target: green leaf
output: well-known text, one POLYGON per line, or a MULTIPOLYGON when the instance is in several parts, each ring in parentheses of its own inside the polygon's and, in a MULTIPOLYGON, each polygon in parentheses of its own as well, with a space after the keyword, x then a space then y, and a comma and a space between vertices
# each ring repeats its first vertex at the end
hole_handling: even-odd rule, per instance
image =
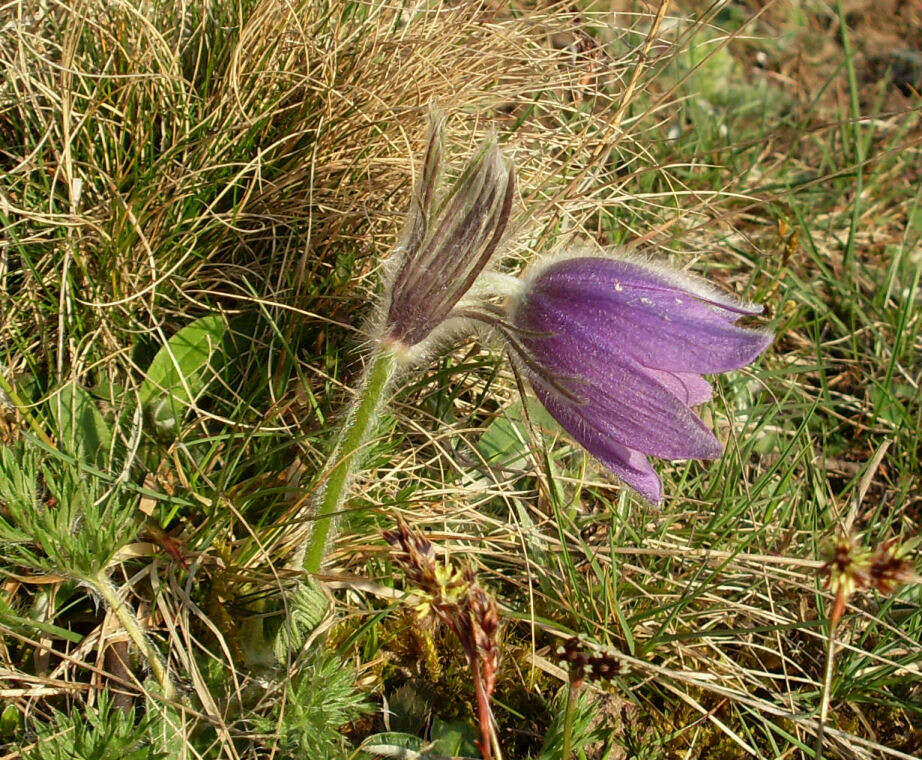
POLYGON ((362 753, 401 760, 426 760, 437 758, 441 760, 463 760, 480 757, 474 741, 476 734, 471 726, 459 721, 447 722, 436 720, 432 729, 432 742, 427 742, 415 735, 398 732, 385 732, 369 736, 360 747, 362 753))
POLYGON ((71 382, 61 388, 59 392, 51 401, 51 410, 58 428, 60 444, 64 450, 77 456, 88 464, 105 469, 112 439, 111 429, 99 410, 92 396, 75 382, 71 382))
POLYGON ((273 646, 275 655, 279 663, 285 663, 289 653, 299 651, 326 615, 329 608, 329 601, 313 579, 309 578, 299 585, 287 601, 286 616, 275 636, 273 646))
POLYGON ((286 698, 275 702, 271 714, 255 714, 249 719, 256 731, 276 736, 282 756, 296 758, 343 758, 347 742, 338 729, 372 711, 364 693, 355 686, 355 674, 345 661, 322 650, 316 650, 303 659, 301 672, 292 678, 287 678, 286 698))
POLYGON ((394 731, 414 735, 423 733, 428 723, 432 708, 430 696, 421 694, 411 682, 407 682, 387 696, 388 710, 390 714, 390 728, 394 731))
POLYGON ((224 353, 224 344, 228 325, 223 315, 213 315, 198 319, 178 331, 154 357, 140 390, 140 400, 145 413, 159 434, 167 434, 176 430, 189 407, 199 398, 213 376, 216 362, 224 353))
POLYGON ((910 212, 908 215, 908 219, 909 225, 917 234, 922 235, 922 206, 916 205, 910 212))
MULTIPOLYGON (((571 757, 585 757, 583 750, 589 744, 603 740, 607 729, 606 721, 600 721, 598 714, 599 707, 592 694, 580 689, 570 717, 571 723, 571 757)), ((552 722, 545 736, 544 745, 536 760, 557 760, 562 757, 567 713, 566 703, 568 695, 567 686, 562 686, 551 706, 552 722)))
POLYGON ((37 620, 18 615, 2 597, 0 597, 0 624, 15 630, 21 630, 31 635, 34 630, 40 631, 50 637, 57 638, 79 644, 83 641, 84 636, 60 627, 51 623, 37 620))
MULTIPOLYGON (((487 462, 495 466, 509 467, 520 465, 529 453, 529 435, 528 424, 524 414, 522 402, 516 402, 501 416, 496 418, 486 429, 475 446, 487 462)), ((541 404, 535 400, 529 398, 527 402, 528 417, 536 431, 559 431, 559 426, 541 404)))
POLYGON ((457 720, 446 722, 436 718, 433 723, 431 731, 432 751, 437 754, 453 757, 464 756, 478 756, 479 752, 475 743, 478 737, 476 730, 466 722, 457 720))
POLYGON ((150 730, 156 728, 159 718, 158 712, 150 712, 138 722, 135 717, 133 708, 125 712, 115 707, 108 693, 102 690, 96 705, 85 709, 62 712, 52 711, 50 720, 39 720, 33 716, 32 725, 36 739, 19 748, 21 759, 28 760, 161 760, 167 756, 150 742, 150 730))
POLYGON ((363 753, 380 757, 397 758, 401 760, 415 760, 421 757, 426 757, 423 753, 428 746, 425 741, 414 735, 397 732, 383 732, 368 737, 362 744, 360 748, 363 753))
POLYGON ((20 716, 19 711, 14 704, 7 704, 0 714, 0 741, 5 741, 11 738, 18 730, 20 726, 20 716))

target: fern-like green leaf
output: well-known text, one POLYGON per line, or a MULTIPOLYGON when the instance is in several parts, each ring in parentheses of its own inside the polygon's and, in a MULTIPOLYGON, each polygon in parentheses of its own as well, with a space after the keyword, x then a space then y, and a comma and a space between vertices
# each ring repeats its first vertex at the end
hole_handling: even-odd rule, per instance
POLYGON ((371 708, 364 695, 356 688, 354 672, 339 658, 326 652, 315 652, 287 687, 284 700, 280 700, 270 714, 256 717, 253 721, 255 730, 269 737, 276 737, 281 754, 276 757, 296 759, 309 758, 332 760, 349 757, 349 748, 346 738, 340 733, 340 728, 369 712, 371 708))
POLYGON ((168 755, 157 749, 151 739, 151 726, 150 719, 140 722, 136 721, 134 710, 122 711, 113 705, 107 694, 102 692, 96 705, 82 712, 74 710, 67 714, 55 712, 52 719, 46 723, 34 722, 33 727, 33 740, 20 749, 21 760, 161 760, 168 755))

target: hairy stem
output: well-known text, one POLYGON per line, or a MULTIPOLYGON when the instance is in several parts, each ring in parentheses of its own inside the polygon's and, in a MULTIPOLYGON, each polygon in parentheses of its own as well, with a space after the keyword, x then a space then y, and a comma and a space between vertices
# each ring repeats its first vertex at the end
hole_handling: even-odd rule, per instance
POLYGON ((170 700, 174 698, 175 692, 166 667, 155 648, 145 634, 138 619, 121 597, 103 569, 94 578, 88 579, 93 589, 99 593, 109 608, 115 615, 134 643, 148 663, 154 676, 160 685, 165 699, 170 700))
POLYGON ((354 410, 345 423, 331 457, 325 486, 317 504, 314 527, 308 541, 302 564, 304 570, 310 573, 318 572, 323 560, 336 515, 345 499, 351 479, 361 460, 362 451, 375 427, 379 412, 385 401, 397 364, 395 352, 380 345, 371 358, 369 368, 358 391, 354 410))

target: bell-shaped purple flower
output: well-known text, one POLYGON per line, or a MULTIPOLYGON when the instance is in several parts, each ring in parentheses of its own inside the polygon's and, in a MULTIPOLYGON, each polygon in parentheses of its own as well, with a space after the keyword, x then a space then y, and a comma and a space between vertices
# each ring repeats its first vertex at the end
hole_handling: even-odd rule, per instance
POLYGON ((387 342, 407 350, 422 343, 449 318, 453 309, 468 292, 499 246, 509 220, 514 196, 514 172, 492 138, 481 147, 443 200, 439 200, 437 190, 440 175, 442 119, 437 113, 433 113, 429 139, 419 183, 416 188, 400 244, 391 263, 393 271, 386 292, 383 321, 383 337, 387 342))
POLYGON ((720 373, 747 365, 769 345, 773 336, 767 331, 742 328, 734 324, 741 317, 761 313, 761 307, 737 302, 687 275, 634 261, 592 256, 581 256, 554 261, 531 275, 515 303, 507 333, 525 375, 548 412, 592 455, 651 502, 661 501, 662 485, 647 456, 672 460, 713 459, 721 455, 722 445, 690 408, 711 398, 712 389, 702 375, 720 373))

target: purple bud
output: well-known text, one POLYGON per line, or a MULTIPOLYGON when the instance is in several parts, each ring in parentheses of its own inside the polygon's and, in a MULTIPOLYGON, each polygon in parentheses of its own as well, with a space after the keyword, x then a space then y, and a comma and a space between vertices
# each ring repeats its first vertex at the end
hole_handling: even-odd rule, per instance
POLYGON ((713 390, 700 374, 713 374, 746 366, 771 343, 770 332, 740 328, 733 323, 742 316, 760 313, 761 307, 740 303, 683 274, 632 261, 586 256, 555 261, 529 278, 512 314, 513 346, 538 397, 555 419, 596 458, 650 501, 660 502, 662 485, 646 456, 675 460, 718 458, 723 448, 690 407, 710 399, 713 390))
POLYGON ((474 156, 445 199, 439 204, 436 199, 441 157, 441 118, 434 114, 420 181, 416 189, 401 244, 397 254, 397 264, 386 305, 384 332, 386 340, 409 348, 422 342, 444 321, 489 262, 500 243, 509 219, 514 195, 514 173, 493 140, 488 141, 474 156))

